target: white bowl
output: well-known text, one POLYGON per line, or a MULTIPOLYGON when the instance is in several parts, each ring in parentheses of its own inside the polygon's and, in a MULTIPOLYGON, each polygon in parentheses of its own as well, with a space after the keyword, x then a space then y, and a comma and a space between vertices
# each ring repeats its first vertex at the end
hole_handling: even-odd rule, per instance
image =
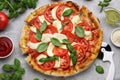
POLYGON ((116 28, 112 31, 111 36, 111 41, 115 46, 120 47, 120 28, 116 28))
POLYGON ((9 39, 10 39, 10 40, 12 43, 12 49, 8 55, 4 56, 0 56, 0 58, 6 58, 10 56, 13 52, 14 50, 14 46, 13 42, 11 38, 7 36, 0 36, 1 37, 5 37, 9 39))

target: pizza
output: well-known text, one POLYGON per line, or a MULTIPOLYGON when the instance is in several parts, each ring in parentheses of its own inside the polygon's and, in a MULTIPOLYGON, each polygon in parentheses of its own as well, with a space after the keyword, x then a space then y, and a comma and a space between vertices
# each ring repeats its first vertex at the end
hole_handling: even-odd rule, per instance
POLYGON ((88 10, 85 6, 81 6, 81 7, 75 3, 71 1, 67 1, 65 2, 57 2, 43 6, 38 9, 37 9, 30 14, 25 20, 26 24, 23 28, 21 32, 20 43, 20 48, 23 54, 27 54, 26 61, 32 68, 44 74, 53 76, 62 77, 70 76, 81 72, 89 68, 90 66, 95 60, 98 55, 102 41, 103 37, 103 33, 102 31, 99 27, 99 20, 95 17, 93 13, 88 10))

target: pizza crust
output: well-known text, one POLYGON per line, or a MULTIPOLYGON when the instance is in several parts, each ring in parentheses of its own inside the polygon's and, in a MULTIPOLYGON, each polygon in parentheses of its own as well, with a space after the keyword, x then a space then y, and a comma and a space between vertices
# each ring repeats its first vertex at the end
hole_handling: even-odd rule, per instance
MULTIPOLYGON (((81 10, 80 8, 77 4, 70 1, 67 2, 58 2, 51 4, 50 5, 55 5, 54 4, 58 5, 63 4, 68 4, 70 6, 74 7, 81 12, 82 12, 81 15, 82 21, 84 21, 84 20, 92 24, 93 27, 99 31, 99 37, 96 41, 96 47, 94 48, 92 53, 90 57, 86 58, 86 60, 85 61, 81 63, 77 63, 76 65, 69 68, 70 69, 63 70, 59 69, 53 70, 47 70, 45 71, 39 68, 39 67, 35 62, 31 55, 29 53, 26 59, 26 62, 34 69, 44 74, 54 76, 61 77, 65 77, 74 75, 83 71, 87 69, 89 68, 87 67, 91 67, 90 66, 94 61, 98 55, 102 41, 103 37, 102 38, 103 33, 101 29, 98 29, 99 25, 99 22, 97 18, 84 6, 82 6, 81 10)), ((31 13, 25 20, 26 23, 27 21, 27 25, 24 26, 21 33, 20 42, 20 48, 23 54, 28 53, 28 45, 27 47, 29 33, 28 33, 30 29, 30 28, 29 24, 31 20, 37 16, 42 12, 44 12, 44 11, 49 5, 44 5, 46 6, 43 6, 31 13)))

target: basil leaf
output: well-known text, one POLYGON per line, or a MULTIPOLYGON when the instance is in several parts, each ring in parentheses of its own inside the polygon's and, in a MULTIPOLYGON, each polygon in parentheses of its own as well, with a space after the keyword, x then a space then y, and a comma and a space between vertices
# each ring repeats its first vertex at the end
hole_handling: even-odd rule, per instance
POLYGON ((36 30, 36 38, 37 40, 41 40, 42 36, 42 33, 38 30, 36 30))
POLYGON ((51 38, 51 41, 53 45, 58 46, 60 47, 62 44, 57 38, 51 38))
POLYGON ((96 66, 96 70, 99 74, 103 74, 104 72, 104 70, 102 66, 96 66))
POLYGON ((39 52, 43 52, 47 50, 48 46, 48 44, 46 43, 40 43, 37 48, 38 53, 39 52))
POLYGON ((73 10, 71 9, 67 9, 69 10, 64 11, 62 15, 63 16, 68 16, 72 14, 73 10))
POLYGON ((76 35, 79 37, 83 38, 85 34, 85 33, 83 28, 79 26, 76 26, 75 31, 76 35))
POLYGON ((71 43, 66 39, 63 39, 62 41, 67 44, 67 43, 71 43))
POLYGON ((11 65, 9 64, 4 64, 2 67, 3 70, 7 72, 13 71, 13 69, 11 65))
POLYGON ((54 57, 42 58, 38 61, 41 62, 46 62, 51 61, 58 60, 58 57, 56 56, 52 56, 54 57))
POLYGON ((70 57, 72 60, 73 65, 75 65, 77 61, 77 60, 75 55, 71 53, 70 56, 70 57))
POLYGON ((40 80, 38 78, 34 78, 33 80, 40 80))
POLYGON ((20 61, 19 60, 15 58, 14 60, 14 64, 16 67, 20 67, 21 65, 20 61))
POLYGON ((47 25, 46 21, 44 21, 41 26, 40 29, 41 34, 47 27, 47 25))

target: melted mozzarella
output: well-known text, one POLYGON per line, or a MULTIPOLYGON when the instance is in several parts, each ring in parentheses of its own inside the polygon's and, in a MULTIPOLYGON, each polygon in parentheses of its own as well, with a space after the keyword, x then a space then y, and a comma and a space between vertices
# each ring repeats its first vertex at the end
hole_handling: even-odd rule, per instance
POLYGON ((63 41, 61 40, 66 39, 67 39, 66 35, 58 33, 56 33, 52 36, 58 39, 62 44, 63 41))
POLYGON ((36 43, 30 42, 28 42, 28 46, 32 49, 36 49, 41 42, 36 43))
POLYGON ((62 25, 61 21, 57 20, 56 19, 53 23, 53 27, 54 25, 57 29, 59 33, 63 30, 60 29, 62 29, 62 25))
POLYGON ((54 9, 53 7, 51 14, 52 12, 52 15, 53 19, 57 19, 56 15, 56 11, 58 7, 57 5, 54 9))
POLYGON ((36 59, 37 63, 39 64, 43 64, 45 62, 40 62, 38 61, 42 58, 47 58, 47 56, 43 54, 40 54, 36 59))
POLYGON ((81 20, 79 15, 77 15, 73 17, 71 21, 72 21, 73 25, 76 26, 81 20))
POLYGON ((48 25, 51 24, 45 19, 44 15, 42 15, 38 17, 41 23, 43 23, 45 20, 48 25))
POLYGON ((55 47, 51 42, 48 47, 47 52, 48 56, 54 56, 53 49, 55 47))
POLYGON ((36 29, 37 31, 36 27, 32 26, 31 25, 30 30, 36 33, 36 29))
POLYGON ((88 40, 92 38, 92 32, 90 31, 85 31, 85 39, 88 40))
POLYGON ((59 60, 55 60, 55 63, 54 68, 59 68, 60 66, 60 58, 59 56, 59 60))
POLYGON ((51 34, 49 34, 45 33, 47 34, 42 34, 42 36, 41 41, 44 42, 50 42, 50 38, 51 39, 53 35, 51 34))

